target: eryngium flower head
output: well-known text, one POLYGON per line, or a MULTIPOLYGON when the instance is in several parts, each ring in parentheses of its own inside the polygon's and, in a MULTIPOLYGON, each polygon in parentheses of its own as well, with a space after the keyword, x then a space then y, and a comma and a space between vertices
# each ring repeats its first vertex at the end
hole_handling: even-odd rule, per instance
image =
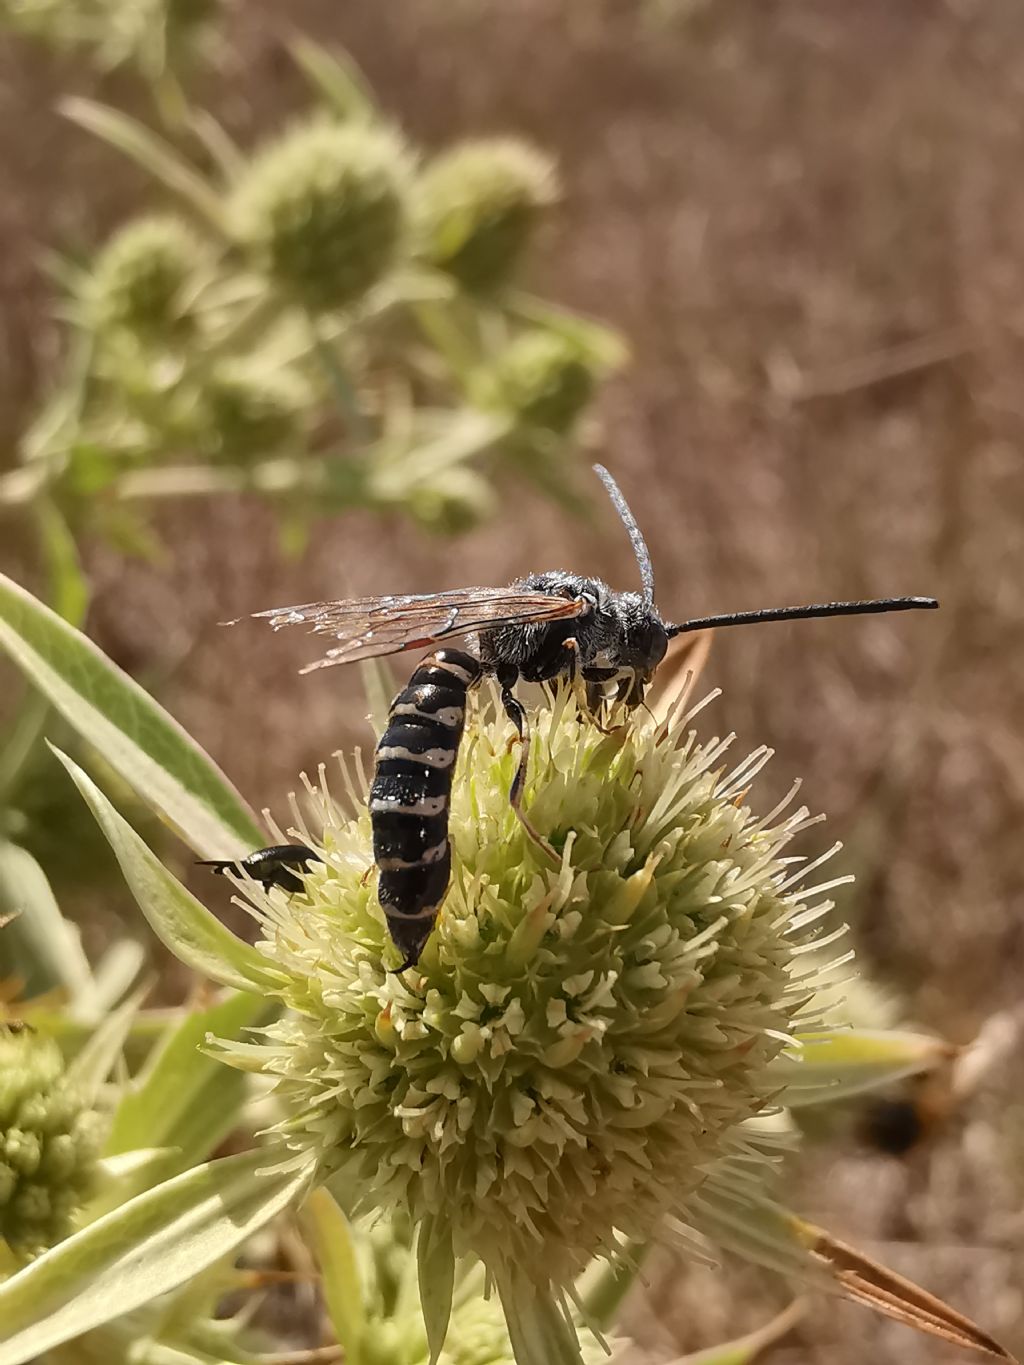
POLYGON ((386 131, 362 126, 345 126, 323 119, 293 129, 258 153, 237 185, 229 210, 235 233, 257 266, 305 306, 317 312, 352 305, 377 283, 395 263, 405 231, 408 157, 398 138, 386 131))
POLYGON ((201 420, 209 425, 208 437, 217 455, 241 459, 263 455, 281 447, 297 436, 301 428, 303 414, 311 401, 310 390, 302 376, 294 370, 284 367, 270 368, 265 364, 248 361, 231 360, 218 363, 205 378, 199 406, 201 420))
POLYGON ((56 1043, 29 1030, 15 1031, 0 1025, 0 1236, 17 1252, 32 1255, 53 1245, 69 1233, 71 1216, 90 1191, 101 1137, 101 1119, 64 1080, 64 1063, 56 1043))
POLYGON ((172 216, 150 216, 129 223, 110 240, 98 256, 87 285, 86 309, 91 320, 101 328, 121 328, 149 339, 168 336, 189 325, 189 289, 194 280, 197 262, 203 254, 203 247, 184 222, 172 216))
POLYGON ((433 161, 416 184, 416 213, 419 249, 425 258, 448 273, 470 291, 491 292, 508 282, 518 267, 542 210, 554 201, 558 189, 553 163, 535 148, 509 137, 465 142, 433 161))
POLYGON ((454 877, 417 969, 389 975, 399 960, 376 901, 363 778, 349 787, 346 812, 322 789, 309 788, 310 819, 296 806, 296 834, 326 859, 306 876, 303 895, 244 886, 263 923, 261 950, 279 974, 279 993, 293 1011, 268 1029, 262 1046, 222 1044, 227 1059, 274 1077, 289 1114, 280 1131, 299 1153, 313 1151, 357 1212, 396 1211, 450 1227, 456 1251, 480 1256, 499 1285, 527 1276, 538 1286, 567 1286, 595 1255, 611 1253, 619 1238, 646 1240, 722 1160, 753 1158, 740 1124, 770 1106, 780 1084, 770 1071, 809 992, 797 963, 817 913, 803 902, 783 847, 806 822, 806 811, 756 817, 745 804, 746 788, 769 754, 762 749, 726 772, 726 740, 699 744, 680 717, 663 727, 641 711, 607 734, 581 715, 569 692, 534 711, 527 802, 532 823, 560 850, 557 866, 527 838, 507 799, 515 764, 507 722, 486 693, 469 719, 451 794, 454 877))
POLYGON ((473 383, 478 402, 484 408, 507 413, 519 426, 563 435, 569 432, 593 395, 596 380, 593 368, 571 339, 550 331, 537 330, 524 333, 507 345, 491 365, 480 371, 473 383))

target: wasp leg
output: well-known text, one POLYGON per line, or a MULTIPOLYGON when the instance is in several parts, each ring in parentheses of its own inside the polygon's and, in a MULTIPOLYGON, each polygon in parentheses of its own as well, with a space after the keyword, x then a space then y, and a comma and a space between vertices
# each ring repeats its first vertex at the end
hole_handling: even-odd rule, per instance
POLYGON ((567 652, 568 660, 566 674, 567 681, 575 697, 580 714, 593 718, 594 708, 591 703, 591 689, 585 684, 581 670, 579 658, 579 644, 575 637, 571 637, 562 642, 562 646, 567 652))
POLYGON ((308 847, 297 844, 274 846, 259 850, 238 860, 198 860, 197 865, 210 867, 218 876, 230 872, 238 876, 247 875, 262 884, 265 889, 276 886, 293 895, 304 890, 304 883, 296 871, 306 871, 310 863, 321 862, 320 858, 308 847))
POLYGON ((513 695, 507 682, 501 684, 501 701, 506 714, 516 729, 520 750, 519 762, 509 793, 509 800, 513 810, 529 837, 557 863, 561 861, 556 850, 535 828, 524 813, 522 806, 529 752, 530 741, 524 708, 513 695))

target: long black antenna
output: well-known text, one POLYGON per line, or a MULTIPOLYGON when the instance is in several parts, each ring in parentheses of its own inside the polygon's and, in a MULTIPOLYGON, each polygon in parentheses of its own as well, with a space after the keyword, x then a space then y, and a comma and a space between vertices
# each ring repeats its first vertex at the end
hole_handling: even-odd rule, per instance
POLYGON ((606 468, 596 463, 592 468, 601 480, 616 510, 628 533, 640 571, 643 590, 643 600, 647 606, 653 607, 654 599, 654 576, 650 555, 645 540, 627 503, 617 484, 606 468))
POLYGON ((669 638, 680 634, 704 629, 760 622, 880 613, 920 609, 937 609, 939 604, 936 599, 924 597, 903 597, 831 603, 773 609, 767 609, 690 619, 682 623, 665 626, 669 638))

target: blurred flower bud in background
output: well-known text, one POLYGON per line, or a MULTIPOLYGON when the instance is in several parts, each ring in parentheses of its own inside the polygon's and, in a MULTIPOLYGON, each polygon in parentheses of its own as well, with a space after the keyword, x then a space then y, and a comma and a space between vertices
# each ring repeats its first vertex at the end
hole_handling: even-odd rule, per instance
POLYGON ((468 291, 491 292, 506 284, 519 267, 542 211, 556 200, 557 184, 554 163, 544 154, 524 142, 508 137, 463 142, 431 162, 415 184, 415 212, 418 249, 426 260, 453 276, 468 291))
POLYGON ((344 125, 322 118, 298 126, 258 152, 238 182, 229 205, 229 216, 235 235, 256 266, 307 308, 316 313, 348 306, 361 299, 396 263, 404 236, 410 160, 399 138, 385 129, 344 125))

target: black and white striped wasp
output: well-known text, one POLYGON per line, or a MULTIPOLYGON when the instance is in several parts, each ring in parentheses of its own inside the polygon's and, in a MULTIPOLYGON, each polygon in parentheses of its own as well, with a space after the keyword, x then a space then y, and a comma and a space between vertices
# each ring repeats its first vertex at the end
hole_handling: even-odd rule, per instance
MULTIPOLYGON (((466 650, 439 648, 422 661, 391 704, 387 726, 378 745, 369 801, 380 903, 392 938, 404 957, 399 972, 417 963, 447 891, 451 867, 448 814, 454 767, 463 730, 468 692, 486 676, 495 678, 505 711, 520 741, 520 758, 510 791, 510 803, 532 839, 549 848, 521 810, 529 746, 525 709, 513 693, 517 682, 569 682, 584 689, 587 709, 594 715, 604 699, 631 709, 638 706, 674 635, 737 624, 937 607, 935 599, 915 597, 832 603, 696 618, 674 624, 664 622, 655 606, 653 568, 642 534, 614 479, 602 466, 594 467, 631 539, 641 578, 641 592, 617 592, 599 579, 562 571, 534 573, 504 588, 468 588, 434 594, 369 597, 310 603, 255 613, 275 630, 296 624, 337 642, 302 672, 434 646, 458 637, 466 640, 466 650)), ((239 861, 208 861, 216 871, 244 872, 264 884, 293 892, 302 888, 299 873, 318 858, 302 844, 260 850, 239 861)))

